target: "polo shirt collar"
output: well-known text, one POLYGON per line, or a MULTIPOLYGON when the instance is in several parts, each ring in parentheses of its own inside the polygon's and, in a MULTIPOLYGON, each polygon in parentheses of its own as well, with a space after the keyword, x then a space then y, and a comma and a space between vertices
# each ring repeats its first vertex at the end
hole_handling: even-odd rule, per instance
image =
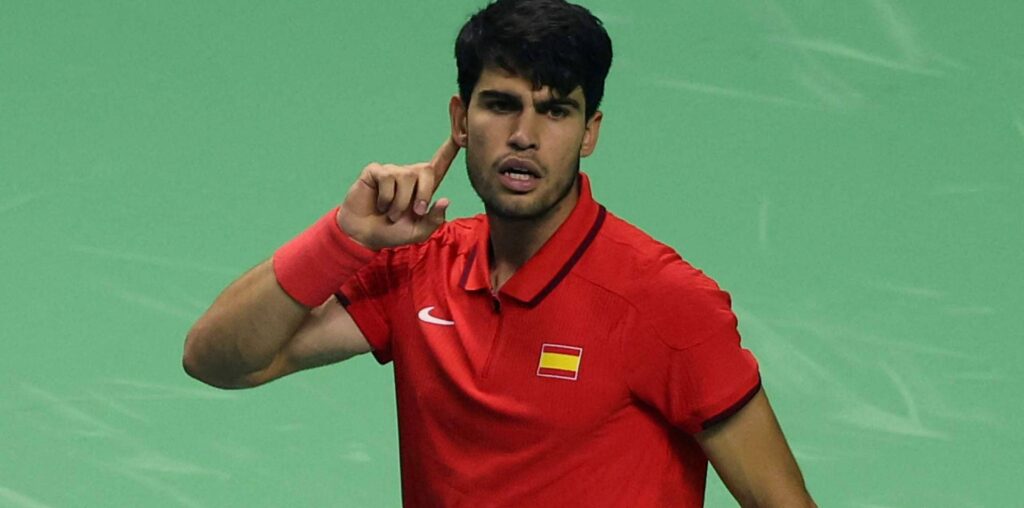
MULTIPOLYGON (((500 293, 532 306, 537 304, 559 284, 587 250, 603 224, 607 210, 593 199, 588 176, 580 171, 579 176, 580 184, 578 200, 572 212, 534 256, 521 266, 501 288, 500 293)), ((460 282, 461 287, 468 291, 490 289, 490 255, 489 218, 485 217, 477 229, 475 245, 467 256, 460 282)))

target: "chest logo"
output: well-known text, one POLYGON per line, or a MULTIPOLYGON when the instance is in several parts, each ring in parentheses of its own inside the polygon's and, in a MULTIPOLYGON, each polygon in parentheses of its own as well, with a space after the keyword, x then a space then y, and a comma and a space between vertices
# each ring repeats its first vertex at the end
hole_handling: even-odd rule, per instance
POLYGON ((424 322, 438 325, 449 326, 455 325, 454 321, 444 319, 431 315, 431 311, 436 307, 433 306, 428 306, 420 310, 418 314, 419 319, 424 322))
POLYGON ((537 376, 571 380, 577 380, 580 366, 583 349, 578 347, 554 344, 543 344, 541 350, 540 358, 537 372, 537 376))

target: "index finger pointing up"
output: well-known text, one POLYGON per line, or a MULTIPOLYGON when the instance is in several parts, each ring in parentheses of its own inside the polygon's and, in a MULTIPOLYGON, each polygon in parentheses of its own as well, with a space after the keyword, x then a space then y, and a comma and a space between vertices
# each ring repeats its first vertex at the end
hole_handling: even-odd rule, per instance
POLYGON ((435 186, 438 186, 446 174, 450 166, 458 153, 460 147, 450 135, 441 146, 432 159, 430 165, 433 170, 435 177, 435 186))

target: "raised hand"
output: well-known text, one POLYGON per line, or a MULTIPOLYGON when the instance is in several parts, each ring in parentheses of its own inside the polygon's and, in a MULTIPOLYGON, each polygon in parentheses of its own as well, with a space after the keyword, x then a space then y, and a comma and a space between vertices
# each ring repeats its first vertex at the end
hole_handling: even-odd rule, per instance
POLYGON ((425 241, 445 220, 445 211, 450 203, 445 197, 430 206, 435 191, 442 181, 459 150, 459 145, 449 136, 429 162, 401 166, 390 164, 371 163, 364 168, 358 179, 350 188, 337 216, 339 226, 353 239, 374 250, 425 241))

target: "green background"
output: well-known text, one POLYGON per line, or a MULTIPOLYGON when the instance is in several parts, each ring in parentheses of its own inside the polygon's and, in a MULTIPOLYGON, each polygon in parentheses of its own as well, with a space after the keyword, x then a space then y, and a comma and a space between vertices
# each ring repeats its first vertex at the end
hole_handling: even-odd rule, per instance
MULTIPOLYGON (((400 498, 392 367, 378 367, 370 356, 300 374, 251 391, 221 392, 186 377, 180 364, 184 334, 222 288, 340 201, 353 178, 370 161, 409 163, 428 159, 448 131, 447 100, 456 90, 453 41, 459 27, 483 2, 34 1, 0 2, 0 226, 3 305, 0 312, 0 507, 136 507, 398 506, 400 498)), ((585 3, 604 21, 615 45, 600 146, 583 167, 592 176, 595 196, 612 210, 675 248, 732 293, 745 343, 761 361, 765 385, 814 496, 823 507, 1010 506, 1020 502, 1022 391, 1022 191, 1024 187, 1024 4, 1010 0, 976 3, 922 0, 829 2, 800 0, 629 2, 602 0, 585 3)), ((482 207, 467 183, 461 154, 440 193, 453 199, 452 217, 477 213, 482 207)), ((708 506, 736 504, 711 474, 708 506)))

